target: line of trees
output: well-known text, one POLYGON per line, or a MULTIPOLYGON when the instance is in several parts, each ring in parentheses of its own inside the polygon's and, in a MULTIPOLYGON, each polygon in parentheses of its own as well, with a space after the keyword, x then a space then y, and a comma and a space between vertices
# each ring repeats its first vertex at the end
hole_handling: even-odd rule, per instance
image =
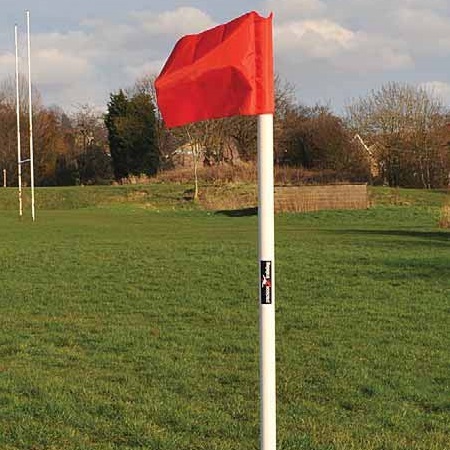
MULTIPOLYGON (((430 188, 447 187, 450 179, 450 135, 448 110, 436 97, 421 88, 401 83, 389 83, 348 105, 343 117, 338 116, 327 106, 304 106, 296 100, 293 86, 276 79, 276 110, 274 123, 275 155, 276 164, 303 168, 320 173, 332 174, 336 180, 371 181, 390 185, 430 188)), ((172 167, 173 157, 180 148, 187 145, 194 157, 194 170, 200 165, 234 164, 238 161, 256 161, 256 118, 243 116, 197 123, 171 130, 165 128, 156 105, 153 76, 145 76, 137 81, 132 88, 111 94, 106 113, 100 112, 86 105, 78 105, 70 115, 57 107, 44 107, 38 91, 34 89, 35 169, 37 186, 109 183, 122 180, 134 175, 150 176, 172 167)), ((6 79, 0 86, 0 168, 7 169, 9 185, 16 184, 17 162, 14 79, 6 79)), ((21 110, 23 154, 27 155, 28 141, 28 124, 27 105, 23 103, 21 110)), ((26 83, 20 81, 21 91, 26 92, 26 83)))
MULTIPOLYGON (((103 120, 103 116, 87 105, 79 105, 70 116, 59 107, 44 107, 38 90, 33 88, 33 121, 34 137, 35 181, 38 186, 68 185, 109 182, 113 176, 109 153, 108 136, 103 120)), ((17 142, 15 86, 15 79, 9 78, 0 83, 0 169, 6 169, 8 185, 17 185, 17 142)), ((28 113, 28 106, 25 100, 21 106, 21 147, 22 160, 29 154, 28 113)), ((23 180, 25 185, 29 179, 29 165, 23 165, 23 180)), ((26 80, 20 80, 21 98, 26 99, 26 80)))

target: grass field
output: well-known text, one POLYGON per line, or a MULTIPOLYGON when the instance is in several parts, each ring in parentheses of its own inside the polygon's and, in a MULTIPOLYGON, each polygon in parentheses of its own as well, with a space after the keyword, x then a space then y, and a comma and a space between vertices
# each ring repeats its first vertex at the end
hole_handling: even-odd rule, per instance
MULTIPOLYGON (((151 186, 143 188, 100 188, 39 191, 37 197, 47 208, 39 208, 35 225, 26 217, 19 222, 10 193, 0 190, 0 450, 58 449, 253 450, 258 448, 258 393, 257 216, 235 217, 192 209, 181 200, 185 187, 151 186), (64 207, 56 197, 64 192, 64 207)), ((277 215, 277 335, 278 443, 281 450, 450 450, 450 233, 436 228, 442 194, 380 190, 374 193, 378 205, 366 211, 343 211, 277 215)))

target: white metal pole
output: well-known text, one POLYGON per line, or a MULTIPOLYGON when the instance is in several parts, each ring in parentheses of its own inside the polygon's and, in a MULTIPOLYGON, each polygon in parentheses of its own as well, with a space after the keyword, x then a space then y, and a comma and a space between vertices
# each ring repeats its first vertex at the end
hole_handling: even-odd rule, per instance
POLYGON ((273 114, 263 114, 258 117, 258 184, 259 206, 258 217, 259 229, 258 236, 260 279, 260 355, 261 437, 261 450, 276 450, 276 376, 275 353, 275 280, 274 235, 274 186, 273 163, 273 114))
POLYGON ((19 207, 19 216, 21 219, 23 214, 22 193, 22 174, 21 167, 22 163, 21 158, 21 145, 20 122, 20 103, 19 80, 19 69, 18 46, 18 28, 15 24, 15 56, 16 60, 15 63, 16 93, 16 111, 17 133, 17 146, 18 168, 18 185, 19 207))
POLYGON ((27 38, 28 60, 28 94, 29 106, 29 140, 30 158, 31 194, 31 198, 32 220, 35 221, 35 207, 34 184, 34 170, 33 131, 32 108, 32 94, 31 71, 31 56, 30 19, 30 15, 29 11, 26 11, 27 23, 27 38))
POLYGON ((6 169, 3 169, 3 187, 7 187, 7 173, 6 169))

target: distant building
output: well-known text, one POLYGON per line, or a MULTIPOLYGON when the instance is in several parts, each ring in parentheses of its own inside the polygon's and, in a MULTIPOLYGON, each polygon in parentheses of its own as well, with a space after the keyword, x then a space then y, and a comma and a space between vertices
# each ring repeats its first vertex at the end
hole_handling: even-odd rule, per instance
POLYGON ((194 150, 199 151, 199 161, 200 165, 210 166, 223 163, 232 165, 240 162, 240 155, 236 144, 231 138, 222 143, 221 148, 217 151, 212 150, 200 145, 188 142, 178 147, 169 157, 170 160, 174 168, 188 168, 194 166, 194 150))
POLYGON ((365 143, 359 134, 355 134, 354 138, 360 145, 364 150, 370 165, 371 179, 375 179, 379 178, 380 174, 380 163, 378 157, 379 149, 376 143, 369 146, 365 143))

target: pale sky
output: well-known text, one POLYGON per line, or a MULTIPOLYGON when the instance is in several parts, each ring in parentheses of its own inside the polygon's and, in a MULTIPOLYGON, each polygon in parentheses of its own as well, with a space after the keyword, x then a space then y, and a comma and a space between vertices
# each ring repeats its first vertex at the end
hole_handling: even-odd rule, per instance
POLYGON ((0 0, 0 79, 14 75, 14 23, 18 23, 21 33, 21 69, 26 73, 25 10, 31 11, 33 81, 41 92, 45 105, 57 104, 68 110, 79 104, 87 103, 104 109, 110 93, 129 86, 139 77, 147 73, 158 73, 176 42, 183 35, 202 31, 217 24, 226 22, 250 10, 255 10, 261 14, 274 13, 275 70, 284 79, 295 85, 298 100, 304 104, 326 103, 339 113, 352 98, 359 97, 389 81, 402 81, 426 87, 450 106, 450 0, 135 0, 116 1, 112 0, 0 0))

